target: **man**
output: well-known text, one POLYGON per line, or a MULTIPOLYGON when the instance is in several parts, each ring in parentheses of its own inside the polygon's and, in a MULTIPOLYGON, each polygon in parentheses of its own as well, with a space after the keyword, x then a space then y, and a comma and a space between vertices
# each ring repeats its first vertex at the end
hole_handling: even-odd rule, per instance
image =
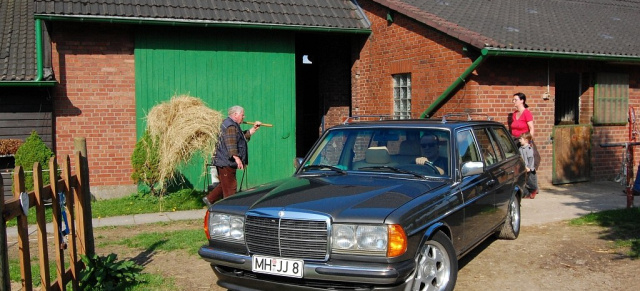
POLYGON ((437 136, 433 134, 425 134, 420 140, 420 142, 422 157, 417 157, 415 163, 420 165, 431 164, 438 170, 440 175, 443 175, 448 172, 448 163, 446 159, 440 156, 439 151, 439 140, 437 136))
POLYGON ((208 206, 222 197, 226 198, 236 193, 237 189, 237 184, 236 173, 237 169, 245 169, 248 165, 248 148, 247 143, 252 135, 259 129, 262 123, 260 121, 256 121, 251 129, 242 131, 240 125, 244 119, 244 109, 240 106, 233 106, 228 109, 228 117, 221 123, 221 136, 216 149, 213 163, 218 173, 219 184, 203 198, 203 202, 208 206))

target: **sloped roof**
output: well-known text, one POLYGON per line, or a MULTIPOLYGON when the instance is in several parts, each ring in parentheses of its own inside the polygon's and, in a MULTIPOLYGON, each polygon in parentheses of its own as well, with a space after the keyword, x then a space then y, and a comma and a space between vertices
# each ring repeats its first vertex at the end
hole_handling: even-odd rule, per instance
MULTIPOLYGON (((351 31, 369 31, 369 23, 358 6, 348 0, 168 0, 0 0, 0 81, 34 81, 37 74, 34 15, 88 20, 133 21, 179 22, 197 25, 218 24, 280 27, 316 28, 324 30, 351 31)), ((51 79, 51 75, 46 75, 44 79, 51 79)))
POLYGON ((378 3, 481 49, 486 48, 509 49, 553 53, 565 53, 630 57, 640 56, 640 0, 426 0, 372 0, 378 3))
POLYGON ((34 4, 32 0, 0 0, 0 81, 27 81, 34 80, 37 70, 36 66, 35 41, 35 25, 33 19, 34 4))
POLYGON ((99 17, 129 19, 149 19, 161 21, 171 21, 240 24, 293 26, 344 29, 369 29, 366 19, 353 2, 348 0, 201 0, 197 1, 191 0, 35 0, 36 6, 36 14, 75 17, 99 17))

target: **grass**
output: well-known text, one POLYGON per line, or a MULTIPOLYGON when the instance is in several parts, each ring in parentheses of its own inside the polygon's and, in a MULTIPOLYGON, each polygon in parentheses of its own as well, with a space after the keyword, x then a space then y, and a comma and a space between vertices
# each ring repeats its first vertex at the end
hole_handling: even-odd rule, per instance
MULTIPOLYGON (((162 250, 168 252, 178 250, 186 250, 191 255, 197 255, 198 249, 203 245, 207 243, 206 238, 202 229, 187 229, 185 230, 181 230, 162 232, 155 232, 141 233, 133 237, 124 239, 117 241, 107 242, 103 245, 108 245, 112 244, 119 245, 123 245, 130 248, 137 248, 144 249, 147 251, 162 250)), ((159 223, 163 225, 168 223, 159 223)))
POLYGON ((612 248, 625 251, 628 256, 634 259, 640 258, 640 226, 640 208, 631 208, 612 210, 608 210, 589 214, 579 218, 573 219, 570 222, 571 225, 580 226, 586 226, 591 225, 605 227, 606 229, 601 235, 602 239, 610 240, 614 242, 612 248))
MULTIPOLYGON (((202 202, 203 192, 191 189, 184 189, 164 195, 162 198, 146 194, 136 193, 126 197, 104 200, 91 201, 92 218, 99 218, 126 215, 160 212, 168 212, 185 210, 200 209, 204 208, 204 203, 202 202)), ((29 225, 36 224, 36 213, 35 208, 31 208, 27 217, 29 225)), ((52 210, 51 206, 46 206, 45 211, 46 222, 52 222, 52 210)), ((17 221, 15 218, 7 222, 7 227, 11 227, 16 225, 17 221)))
MULTIPOLYGON (((140 290, 176 290, 175 281, 171 278, 163 278, 163 276, 156 274, 143 273, 141 275, 144 280, 145 281, 134 286, 127 287, 125 290, 137 291, 140 290)), ((9 259, 9 269, 11 281, 16 282, 21 282, 20 264, 18 259, 9 259)), ((39 261, 36 259, 32 259, 31 262, 32 286, 37 287, 41 286, 40 276, 39 261)), ((54 282, 56 279, 56 266, 54 261, 49 263, 50 282, 54 282)), ((72 284, 68 281, 66 290, 72 290, 72 284)), ((69 268, 68 262, 65 262, 65 269, 69 268)))

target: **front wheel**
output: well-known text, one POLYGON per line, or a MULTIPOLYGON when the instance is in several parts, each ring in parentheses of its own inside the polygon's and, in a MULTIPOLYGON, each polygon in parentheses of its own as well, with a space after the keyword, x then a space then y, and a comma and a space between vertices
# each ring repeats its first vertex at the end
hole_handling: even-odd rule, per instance
POLYGON ((458 263, 453 246, 449 238, 443 232, 439 231, 434 234, 432 238, 423 245, 416 259, 417 261, 416 268, 412 290, 416 291, 439 290, 453 290, 457 279, 458 263))

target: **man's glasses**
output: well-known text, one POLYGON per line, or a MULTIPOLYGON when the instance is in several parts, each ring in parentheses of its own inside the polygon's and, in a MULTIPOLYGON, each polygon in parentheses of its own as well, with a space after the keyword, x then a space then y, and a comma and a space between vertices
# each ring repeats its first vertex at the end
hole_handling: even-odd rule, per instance
POLYGON ((431 143, 422 143, 421 146, 423 148, 436 147, 437 145, 437 143, 435 142, 431 143))

